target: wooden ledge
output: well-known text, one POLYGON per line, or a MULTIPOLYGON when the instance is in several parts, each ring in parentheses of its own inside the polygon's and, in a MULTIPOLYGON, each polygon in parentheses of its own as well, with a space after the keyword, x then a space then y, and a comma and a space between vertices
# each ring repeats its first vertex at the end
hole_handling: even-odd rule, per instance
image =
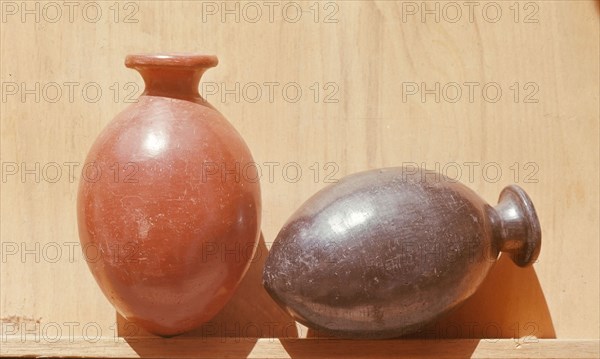
POLYGON ((600 358, 600 340, 516 339, 467 339, 445 340, 391 340, 379 341, 367 340, 309 339, 231 338, 174 338, 170 339, 150 338, 135 338, 129 339, 105 337, 88 339, 81 337, 66 339, 60 339, 55 342, 41 341, 33 337, 3 336, 0 340, 0 355, 6 357, 71 357, 138 358, 287 358, 396 358, 401 357, 424 358, 600 358))

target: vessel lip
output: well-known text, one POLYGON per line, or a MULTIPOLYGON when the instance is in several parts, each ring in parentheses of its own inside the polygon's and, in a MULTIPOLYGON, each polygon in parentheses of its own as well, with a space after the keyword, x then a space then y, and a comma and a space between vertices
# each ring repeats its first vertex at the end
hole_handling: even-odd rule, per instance
POLYGON ((526 218, 526 221, 529 228, 528 236, 525 241, 525 246, 521 252, 512 259, 520 266, 525 267, 534 263, 538 257, 541 249, 541 228, 535 208, 528 194, 520 187, 516 185, 509 185, 503 189, 500 195, 500 202, 502 198, 510 193, 517 196, 519 200, 517 204, 520 206, 526 218))
POLYGON ((169 67, 192 68, 207 68, 216 66, 218 63, 218 58, 214 55, 208 55, 193 53, 179 53, 173 52, 171 53, 139 53, 127 55, 125 59, 125 66, 129 68, 158 67, 169 67))

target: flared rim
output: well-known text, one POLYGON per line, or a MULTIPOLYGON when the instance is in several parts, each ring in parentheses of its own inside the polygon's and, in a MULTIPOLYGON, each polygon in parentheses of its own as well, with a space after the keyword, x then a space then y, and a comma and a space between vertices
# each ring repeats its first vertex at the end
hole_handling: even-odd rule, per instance
POLYGON ((190 53, 140 53, 127 55, 125 59, 125 66, 130 68, 151 67, 172 67, 195 68, 207 68, 216 66, 218 63, 218 58, 214 55, 209 55, 190 53))
POLYGON ((501 192, 499 202, 500 202, 506 197, 511 196, 516 197, 515 203, 519 206, 525 218, 524 219, 528 227, 528 234, 523 247, 518 253, 511 254, 511 256, 518 266, 525 267, 534 263, 538 258, 541 248, 541 238, 542 236, 540 223, 534 206, 528 194, 520 187, 516 185, 511 185, 504 188, 501 192))

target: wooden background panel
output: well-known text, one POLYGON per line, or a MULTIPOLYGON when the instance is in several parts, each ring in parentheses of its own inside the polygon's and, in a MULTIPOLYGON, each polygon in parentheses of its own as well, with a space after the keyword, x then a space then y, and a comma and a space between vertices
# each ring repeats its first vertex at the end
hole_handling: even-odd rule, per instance
POLYGON ((598 126, 598 70, 599 48, 597 1, 507 2, 477 2, 471 20, 464 4, 459 18, 445 2, 427 2, 427 9, 439 9, 438 17, 423 14, 422 2, 321 2, 311 1, 277 2, 272 20, 263 3, 239 2, 148 1, 79 3, 71 19, 63 4, 52 2, 2 3, 0 76, 2 81, 1 124, 2 196, 1 200, 2 270, 1 314, 4 333, 19 329, 41 330, 55 325, 66 334, 72 325, 76 336, 96 329, 107 335, 140 333, 120 321, 95 284, 78 247, 75 211, 77 185, 87 150, 104 125, 143 90, 140 76, 123 66, 124 55, 134 52, 180 51, 218 54, 221 64, 205 74, 201 92, 241 131, 262 170, 264 244, 233 302, 210 324, 189 335, 268 335, 267 323, 278 322, 276 335, 308 335, 301 326, 299 334, 288 318, 275 306, 260 287, 260 268, 268 247, 287 218, 306 199, 329 182, 356 171, 411 162, 457 177, 493 204, 504 186, 514 182, 524 187, 534 200, 543 228, 543 250, 534 268, 521 270, 502 258, 476 296, 428 331, 428 337, 528 336, 570 338, 599 337, 598 126), (224 15, 222 6, 239 11, 239 17, 224 15), (263 10, 260 18, 253 12, 254 3, 263 10), (250 333, 248 323, 255 323, 261 329, 250 333), (57 3, 63 14, 54 22, 57 3), (302 9, 302 16, 295 22, 295 8, 302 9), (96 7, 102 11, 94 21, 96 7))

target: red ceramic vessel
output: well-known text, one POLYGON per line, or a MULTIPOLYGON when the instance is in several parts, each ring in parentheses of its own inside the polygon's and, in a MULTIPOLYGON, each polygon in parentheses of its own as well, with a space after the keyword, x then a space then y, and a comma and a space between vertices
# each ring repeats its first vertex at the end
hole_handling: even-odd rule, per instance
POLYGON ((247 146, 239 134, 225 118, 198 94, 199 80, 206 69, 217 65, 218 61, 214 56, 171 54, 127 56, 125 65, 140 72, 145 82, 145 91, 138 100, 113 119, 95 141, 88 155, 79 188, 77 209, 80 238, 88 264, 101 289, 120 314, 152 333, 168 337, 190 330, 211 319, 228 301, 247 270, 258 242, 261 204, 259 183, 252 171, 253 159, 247 146))

